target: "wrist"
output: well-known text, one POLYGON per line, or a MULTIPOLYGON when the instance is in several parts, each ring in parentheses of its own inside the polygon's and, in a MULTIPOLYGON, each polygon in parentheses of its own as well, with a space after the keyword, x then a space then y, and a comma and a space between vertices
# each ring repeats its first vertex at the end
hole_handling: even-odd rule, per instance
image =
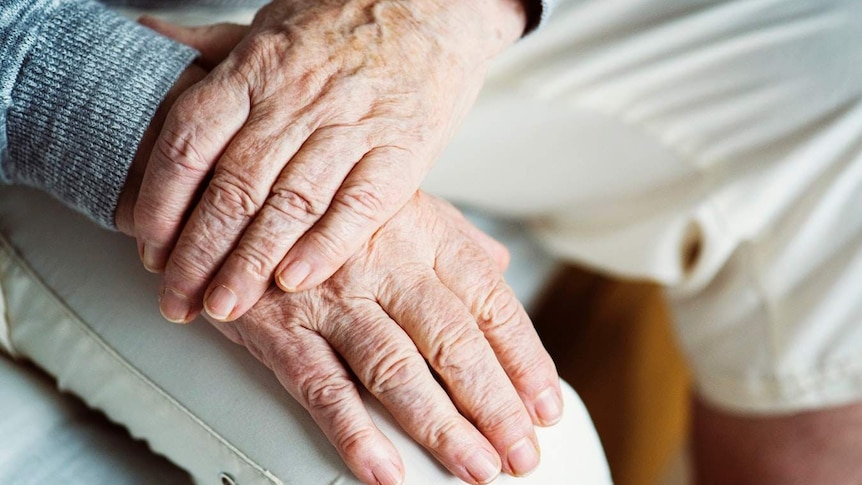
POLYGON ((118 230, 128 235, 134 235, 134 226, 133 215, 135 203, 146 166, 165 119, 172 106, 183 92, 206 76, 206 71, 196 64, 191 64, 182 73, 163 99, 144 133, 133 160, 117 205, 115 221, 118 230))
MULTIPOLYGON (((451 15, 459 16, 452 22, 456 29, 454 38, 458 38, 458 33, 474 36, 470 43, 480 48, 483 56, 489 59, 495 57, 522 37, 528 26, 530 12, 527 6, 533 0, 474 0, 467 2, 460 0, 418 0, 422 3, 437 9, 436 15, 444 19, 451 15)), ((470 44, 459 43, 459 49, 465 49, 470 44)))
POLYGON ((533 21, 533 16, 536 15, 536 5, 542 6, 535 0, 483 0, 477 3, 489 3, 484 7, 484 11, 494 19, 499 27, 501 39, 505 44, 504 48, 512 44, 522 37, 533 21))

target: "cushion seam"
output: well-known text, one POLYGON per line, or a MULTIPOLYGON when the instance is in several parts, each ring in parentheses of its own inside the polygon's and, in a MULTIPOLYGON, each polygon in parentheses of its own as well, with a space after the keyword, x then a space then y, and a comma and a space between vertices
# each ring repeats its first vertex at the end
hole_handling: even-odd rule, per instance
MULTIPOLYGON (((141 384, 155 392, 158 397, 168 405, 176 410, 183 416, 202 429, 212 440, 252 468, 256 473, 269 482, 280 484, 280 480, 248 457, 226 439, 215 431, 187 408, 153 382, 130 363, 121 357, 118 352, 82 322, 81 318, 71 309, 63 303, 61 298, 43 282, 7 239, 0 233, 0 243, 13 264, 15 264, 30 277, 40 290, 44 291, 83 335, 102 349, 111 360, 117 363, 134 377, 141 384)), ((11 334, 11 323, 8 328, 11 334)))

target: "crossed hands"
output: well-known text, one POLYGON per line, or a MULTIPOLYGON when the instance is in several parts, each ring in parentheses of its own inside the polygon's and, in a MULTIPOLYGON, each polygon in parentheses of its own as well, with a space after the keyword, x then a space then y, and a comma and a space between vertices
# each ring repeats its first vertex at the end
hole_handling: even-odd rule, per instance
POLYGON ((164 272, 161 311, 169 321, 188 322, 204 308, 213 319, 231 321, 245 313, 274 282, 284 291, 293 292, 311 288, 326 280, 408 201, 478 95, 490 60, 522 34, 525 20, 521 0, 276 0, 258 12, 250 28, 224 24, 191 32, 150 21, 150 25, 202 51, 201 63, 213 72, 182 95, 167 116, 144 176, 134 214, 138 244, 145 268, 164 272))
POLYGON ((188 29, 145 18, 142 23, 201 51, 200 65, 188 68, 164 102, 143 141, 118 208, 117 227, 138 238, 142 259, 150 270, 165 270, 160 308, 170 320, 188 322, 205 306, 211 321, 232 340, 243 345, 275 372, 283 386, 306 408, 358 478, 369 484, 399 484, 405 474, 398 453, 372 422, 359 397, 351 372, 393 415, 401 426, 456 476, 470 483, 487 483, 501 471, 521 476, 538 466, 539 452, 533 425, 550 425, 560 419, 562 402, 556 371, 524 310, 502 278, 508 257, 504 248, 472 226, 449 204, 416 191, 419 181, 478 91, 491 50, 480 48, 483 64, 456 58, 444 35, 417 54, 432 57, 412 64, 418 73, 404 67, 430 34, 450 22, 464 30, 466 11, 515 2, 486 0, 455 8, 443 1, 406 2, 342 0, 337 2, 275 2, 260 12, 251 28, 226 24, 188 29), (434 73, 443 64, 456 69, 434 73))

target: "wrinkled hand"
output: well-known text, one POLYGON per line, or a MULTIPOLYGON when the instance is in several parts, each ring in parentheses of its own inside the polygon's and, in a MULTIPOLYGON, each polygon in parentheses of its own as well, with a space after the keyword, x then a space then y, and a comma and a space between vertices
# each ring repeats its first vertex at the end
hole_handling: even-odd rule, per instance
MULTIPOLYGON (((376 428, 364 406, 348 367, 360 381, 391 413, 407 433, 427 449, 454 475, 470 483, 487 483, 502 470, 515 476, 527 473, 538 465, 538 447, 532 424, 551 425, 562 416, 562 399, 554 364, 542 346, 529 319, 500 274, 509 259, 504 248, 464 220, 454 207, 419 193, 326 283, 307 292, 287 294, 273 288, 238 322, 212 322, 226 336, 245 347, 272 370, 291 395, 306 408, 357 477, 367 484, 398 484, 404 474, 403 465, 392 443, 376 428)), ((121 206, 119 226, 131 227, 130 209, 121 206)))
POLYGON ((499 266, 482 246, 496 252, 500 261, 506 258, 505 250, 467 223, 453 207, 419 193, 328 281, 313 290, 288 295, 273 287, 244 317, 235 322, 215 322, 216 326, 232 340, 243 345, 275 372, 283 386, 307 409, 352 470, 365 483, 397 484, 404 473, 397 451, 374 425, 340 356, 363 384, 393 415, 403 429, 428 450, 453 474, 470 483, 487 483, 502 470, 515 475, 527 474, 539 463, 538 447, 532 424, 551 424, 561 417, 561 396, 554 365, 542 346, 526 314, 501 276, 499 266), (442 388, 429 370, 428 364, 442 381, 442 388))
POLYGON ((144 266, 153 271, 164 270, 162 311, 170 321, 189 322, 204 306, 213 318, 231 321, 246 312, 270 286, 273 278, 284 291, 308 290, 326 280, 388 219, 409 199, 477 95, 490 60, 522 34, 525 18, 520 0, 276 0, 258 13, 248 33, 219 65, 221 49, 210 46, 211 39, 236 38, 238 26, 219 25, 202 29, 183 29, 150 23, 155 28, 203 51, 213 72, 181 97, 168 116, 147 168, 134 216, 144 266))
POLYGON ((133 215, 135 203, 138 196, 142 178, 154 144, 170 109, 182 93, 206 77, 207 71, 197 64, 191 64, 180 75, 163 99, 144 133, 131 165, 124 187, 119 199, 115 219, 115 223, 119 231, 131 236, 135 234, 133 215))

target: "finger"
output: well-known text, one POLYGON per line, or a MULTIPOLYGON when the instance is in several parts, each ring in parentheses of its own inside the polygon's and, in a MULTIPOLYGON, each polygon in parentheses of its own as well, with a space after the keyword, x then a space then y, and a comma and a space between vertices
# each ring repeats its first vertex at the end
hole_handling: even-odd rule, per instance
POLYGON ((460 298, 478 323, 479 327, 520 395, 534 422, 539 425, 548 426, 557 422, 562 416, 562 398, 557 371, 551 358, 542 344, 529 317, 512 290, 506 283, 487 253, 477 246, 459 240, 457 233, 449 236, 454 240, 442 243, 462 246, 459 251, 440 252, 435 262, 435 270, 440 280, 460 298), (469 271, 465 271, 465 261, 473 262, 469 271))
POLYGON ((430 270, 409 285, 409 291, 397 291, 404 286, 404 276, 399 274, 386 281, 381 292, 380 304, 389 315, 401 325, 434 370, 438 373, 458 407, 492 444, 503 459, 504 469, 507 473, 518 476, 529 473, 538 465, 539 457, 537 441, 531 419, 513 386, 473 318, 457 297, 443 285, 430 270))
POLYGON ((352 472, 363 482, 370 485, 396 485, 402 482, 404 474, 403 464, 397 451, 391 442, 374 424, 348 372, 331 347, 319 334, 305 327, 292 327, 288 330, 278 328, 262 339, 267 347, 256 352, 274 372, 282 386, 305 408, 336 449, 352 472))
MULTIPOLYGON (((199 309, 205 289, 243 233, 265 202, 276 179, 286 161, 291 159, 307 135, 300 121, 283 128, 269 117, 255 116, 242 128, 220 158, 209 184, 185 225, 167 264, 163 281, 164 289, 160 307, 165 318, 174 322, 186 322, 193 318, 199 309)), ((267 255, 274 253, 277 242, 271 239, 258 239, 250 252, 243 254, 257 279, 257 285, 268 284, 272 275, 265 268, 267 255)))
POLYGON ((243 90, 239 84, 214 72, 180 96, 168 115, 158 139, 155 144, 143 178, 134 213, 136 236, 141 247, 144 266, 152 272, 162 271, 182 226, 182 222, 199 189, 228 143, 245 123, 249 110, 248 90, 243 90))
POLYGON ((324 335, 345 359, 363 384, 390 412, 403 429, 457 477, 469 483, 487 483, 500 473, 500 461, 495 450, 488 442, 458 411, 430 373, 425 362, 408 336, 371 300, 355 303, 353 313, 348 321, 335 322, 330 333, 324 335))
POLYGON ((209 315, 216 319, 226 321, 236 319, 254 305, 271 284, 273 272, 287 252, 306 231, 317 221, 330 204, 332 198, 353 166, 367 151, 360 132, 350 128, 325 128, 315 131, 280 174, 267 200, 211 282, 205 294, 205 307, 209 315))
POLYGON ((249 26, 230 23, 222 23, 193 27, 182 26, 144 14, 138 21, 143 25, 167 37, 196 49, 200 54, 197 62, 207 69, 212 69, 226 58, 234 48, 247 34, 249 30, 249 26))
POLYGON ((276 282, 283 291, 302 291, 315 287, 333 275, 371 236, 386 221, 406 203, 414 193, 424 173, 417 163, 406 159, 410 155, 405 150, 393 147, 380 147, 372 150, 356 165, 335 195, 326 213, 292 248, 276 270, 276 282))

